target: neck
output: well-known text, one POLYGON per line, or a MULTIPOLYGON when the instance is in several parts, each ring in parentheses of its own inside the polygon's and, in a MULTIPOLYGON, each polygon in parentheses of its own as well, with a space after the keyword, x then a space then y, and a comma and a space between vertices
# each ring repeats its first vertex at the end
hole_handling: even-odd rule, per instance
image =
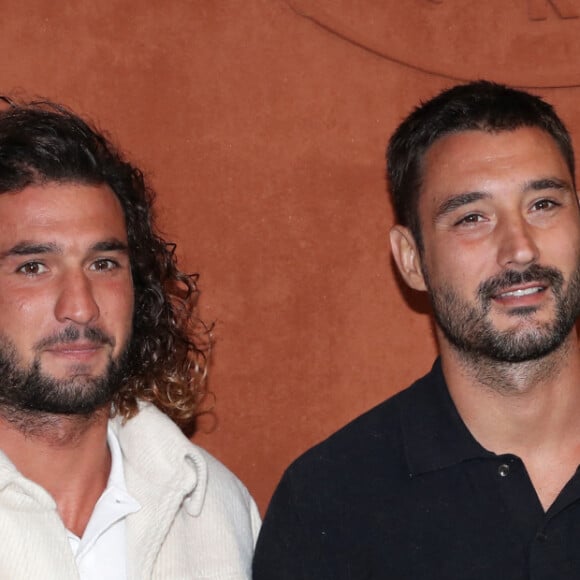
POLYGON ((474 437, 483 447, 497 454, 512 453, 522 458, 543 507, 547 509, 580 464, 580 355, 577 338, 574 331, 557 350, 539 360, 520 363, 503 363, 467 356, 457 351, 447 343, 440 341, 443 370, 451 396, 463 420, 474 437))
POLYGON ((442 365, 450 393, 462 417, 472 432, 483 444, 487 441, 494 444, 488 449, 497 452, 504 452, 502 442, 514 439, 523 444, 528 440, 534 447, 539 436, 543 442, 562 437, 570 431, 580 436, 580 423, 577 419, 580 412, 580 354, 575 331, 555 351, 540 359, 518 363, 510 363, 487 359, 480 355, 474 356, 459 351, 440 338, 442 365))
POLYGON ((24 410, 6 406, 0 406, 0 431, 7 429, 16 437, 20 436, 33 440, 35 444, 57 447, 66 447, 82 440, 86 433, 91 431, 95 425, 103 422, 108 417, 108 410, 103 408, 93 413, 77 415, 61 415, 24 410))
MULTIPOLYGON (((575 362, 578 358, 575 352, 577 346, 576 341, 568 340, 561 345, 557 350, 542 358, 517 363, 497 361, 483 356, 479 354, 463 353, 453 349, 453 354, 447 358, 450 365, 460 367, 462 375, 469 377, 470 382, 476 384, 479 388, 502 397, 523 396, 538 389, 545 389, 548 384, 559 384, 566 374, 567 364, 575 362)), ((575 378, 573 371, 571 376, 575 378)))
POLYGON ((111 459, 106 440, 109 409, 104 408, 90 415, 72 416, 41 414, 29 414, 26 421, 26 413, 0 408, 0 447, 22 475, 44 488, 54 499, 64 524, 68 529, 81 536, 97 501, 105 488, 110 471, 111 459))

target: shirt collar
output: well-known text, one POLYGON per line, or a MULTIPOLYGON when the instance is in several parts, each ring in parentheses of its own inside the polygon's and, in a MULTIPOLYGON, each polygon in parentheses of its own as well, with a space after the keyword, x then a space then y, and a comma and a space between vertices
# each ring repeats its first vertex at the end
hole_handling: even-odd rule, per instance
POLYGON ((401 393, 399 403, 401 426, 405 453, 410 476, 414 477, 428 472, 446 468, 471 459, 494 457, 494 454, 484 449, 473 437, 462 420, 450 396, 443 374, 440 360, 436 359, 431 372, 401 393))
POLYGON ((140 508, 139 504, 130 494, 127 489, 124 472, 123 458, 121 448, 117 436, 109 423, 107 433, 107 441, 111 455, 111 468, 107 488, 115 490, 115 497, 116 501, 125 503, 129 505, 135 510, 140 508))
POLYGON ((109 424, 107 434, 107 442, 111 456, 111 467, 107 485, 95 506, 82 538, 78 538, 71 532, 67 530, 70 543, 76 558, 80 560, 90 551, 99 539, 115 524, 141 508, 139 502, 128 492, 125 481, 122 452, 117 437, 109 424))
POLYGON ((142 403, 136 416, 127 421, 118 416, 109 423, 117 436, 125 461, 125 476, 128 488, 139 503, 145 504, 152 494, 161 494, 163 490, 180 493, 186 498, 185 506, 188 513, 195 516, 201 513, 207 487, 208 473, 205 452, 186 438, 174 422, 153 405, 148 403, 142 403))

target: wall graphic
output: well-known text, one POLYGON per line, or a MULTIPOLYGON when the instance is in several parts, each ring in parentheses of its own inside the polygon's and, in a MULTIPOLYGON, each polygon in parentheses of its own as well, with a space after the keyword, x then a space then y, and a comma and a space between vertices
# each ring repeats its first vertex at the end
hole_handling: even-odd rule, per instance
POLYGON ((431 73, 453 80, 493 77, 497 80, 531 88, 568 87, 580 85, 580 67, 574 57, 580 49, 580 0, 486 0, 415 0, 402 2, 395 0, 321 0, 314 2, 307 0, 288 0, 289 4, 296 12, 350 42, 385 58, 420 71, 431 73))

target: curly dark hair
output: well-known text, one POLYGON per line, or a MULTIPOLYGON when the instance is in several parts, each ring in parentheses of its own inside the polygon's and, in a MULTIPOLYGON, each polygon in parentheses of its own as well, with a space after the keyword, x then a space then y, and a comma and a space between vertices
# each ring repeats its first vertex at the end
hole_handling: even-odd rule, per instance
POLYGON ((64 106, 48 101, 17 102, 7 97, 1 97, 8 105, 0 114, 0 193, 20 191, 28 186, 53 182, 108 186, 120 201, 125 217, 135 297, 132 336, 128 349, 128 371, 121 387, 113 401, 113 411, 128 419, 137 413, 139 400, 153 403, 185 430, 192 431, 201 401, 206 393, 207 356, 210 344, 209 331, 196 315, 198 293, 197 274, 188 275, 178 270, 175 253, 175 245, 164 240, 156 230, 153 211, 154 192, 148 185, 140 169, 130 163, 103 133, 64 106))
POLYGON ((425 154, 436 141, 445 135, 470 130, 479 130, 489 132, 511 131, 523 127, 539 128, 549 134, 557 144, 568 167, 575 186, 575 168, 574 153, 569 133, 551 105, 540 98, 527 92, 485 80, 480 80, 452 87, 421 104, 400 124, 390 139, 387 151, 387 178, 397 221, 410 229, 422 251, 422 240, 418 212, 418 198, 422 183, 422 165, 425 154))

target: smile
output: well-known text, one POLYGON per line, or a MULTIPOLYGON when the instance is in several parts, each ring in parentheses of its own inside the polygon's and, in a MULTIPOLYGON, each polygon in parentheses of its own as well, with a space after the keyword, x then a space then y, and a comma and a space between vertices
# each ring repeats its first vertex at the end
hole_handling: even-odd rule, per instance
POLYGON ((518 289, 502 293, 497 296, 498 298, 515 297, 521 297, 531 295, 545 291, 545 287, 541 286, 536 286, 523 289, 518 289))

